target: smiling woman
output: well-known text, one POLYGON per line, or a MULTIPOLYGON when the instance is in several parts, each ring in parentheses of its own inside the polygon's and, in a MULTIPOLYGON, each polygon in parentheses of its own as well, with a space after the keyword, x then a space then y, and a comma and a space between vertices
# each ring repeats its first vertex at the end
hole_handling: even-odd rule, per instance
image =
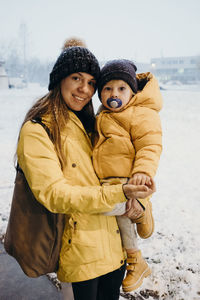
POLYGON ((74 300, 94 300, 119 299, 119 292, 125 271, 124 256, 118 227, 115 216, 110 217, 100 213, 110 211, 116 203, 126 202, 127 198, 139 197, 141 189, 129 184, 120 184, 102 187, 95 173, 92 162, 92 150, 91 135, 94 131, 94 124, 95 118, 91 99, 96 89, 96 84, 100 71, 99 64, 96 58, 87 48, 78 46, 71 46, 62 51, 56 62, 50 75, 49 88, 49 93, 37 101, 28 112, 20 130, 17 152, 18 163, 26 178, 29 186, 37 201, 53 213, 61 213, 66 215, 66 224, 63 235, 57 274, 61 282, 72 282, 74 300), (41 121, 49 129, 51 140, 41 124, 41 121))
POLYGON ((67 106, 73 110, 78 111, 82 110, 82 109, 91 99, 95 91, 95 89, 96 81, 94 77, 89 74, 80 72, 78 73, 74 73, 70 75, 66 78, 62 80, 61 85, 61 90, 62 96, 67 106))

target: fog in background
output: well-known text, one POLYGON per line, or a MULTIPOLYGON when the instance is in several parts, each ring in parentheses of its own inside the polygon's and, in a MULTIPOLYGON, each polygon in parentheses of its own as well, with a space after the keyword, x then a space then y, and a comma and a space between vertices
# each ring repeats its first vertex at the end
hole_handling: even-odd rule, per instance
POLYGON ((199 13, 200 11, 200 0, 161 0, 145 0, 141 1, 129 0, 103 0, 99 1, 91 0, 79 0, 75 1, 59 0, 58 1, 52 0, 0 0, 0 59, 6 59, 6 54, 10 48, 14 48, 20 52, 25 53, 27 60, 34 56, 43 61, 55 61, 61 50, 62 45, 65 39, 72 36, 77 36, 83 38, 92 52, 96 55, 99 60, 104 60, 122 57, 133 59, 139 62, 149 62, 151 58, 163 56, 188 56, 200 54, 200 41, 199 37, 200 23, 199 13))
MULTIPOLYGON (((20 88, 0 89, 0 142, 0 241, 5 233, 9 215, 14 183, 15 173, 13 158, 16 148, 18 133, 26 112, 35 100, 47 93, 48 76, 53 64, 60 52, 65 39, 72 36, 76 36, 84 39, 90 49, 101 62, 112 58, 129 58, 137 62, 150 63, 151 58, 160 57, 183 56, 195 56, 200 55, 200 41, 199 37, 200 25, 200 0, 136 0, 97 0, 78 0, 74 1, 62 0, 0 0, 0 61, 5 60, 2 69, 6 69, 10 84, 13 76, 22 79, 20 88)), ((200 300, 200 223, 199 197, 200 193, 199 175, 200 165, 199 155, 200 149, 199 129, 200 125, 200 85, 180 85, 176 83, 163 85, 161 90, 163 97, 164 106, 160 114, 162 122, 163 134, 163 151, 156 177, 157 191, 152 198, 153 210, 155 221, 155 232, 151 239, 143 240, 138 240, 140 248, 152 271, 152 275, 145 279, 142 285, 136 292, 132 292, 132 299, 193 300, 200 300)), ((9 299, 17 297, 31 297, 31 288, 29 295, 25 295, 19 278, 15 281, 12 276, 6 281, 6 269, 0 272, 0 276, 3 286, 0 290, 0 298, 9 299)), ((93 100, 96 112, 100 103, 96 94, 93 100)), ((121 300, 127 298, 126 294, 121 300)))

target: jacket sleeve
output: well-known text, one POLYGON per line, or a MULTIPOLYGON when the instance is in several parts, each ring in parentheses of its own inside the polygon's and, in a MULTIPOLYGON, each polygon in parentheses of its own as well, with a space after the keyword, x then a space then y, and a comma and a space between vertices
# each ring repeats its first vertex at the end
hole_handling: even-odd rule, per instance
POLYGON ((55 151, 54 146, 44 129, 39 124, 27 125, 27 122, 21 129, 17 150, 18 162, 24 173, 28 183, 36 199, 50 211, 56 213, 63 213, 67 214, 77 212, 91 214, 106 212, 111 210, 116 203, 125 202, 126 200, 122 189, 122 185, 108 186, 83 186, 69 185, 61 169, 59 161, 55 151))
POLYGON ((159 114, 155 111, 151 109, 143 107, 136 107, 136 116, 133 121, 131 128, 131 135, 135 149, 136 153, 132 173, 132 175, 136 173, 144 173, 151 177, 154 177, 158 167, 160 157, 162 150, 162 132, 160 119, 159 114))

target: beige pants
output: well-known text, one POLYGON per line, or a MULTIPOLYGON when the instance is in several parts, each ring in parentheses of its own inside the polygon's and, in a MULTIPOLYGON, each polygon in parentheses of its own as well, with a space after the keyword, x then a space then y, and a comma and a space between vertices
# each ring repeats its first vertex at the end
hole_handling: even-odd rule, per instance
MULTIPOLYGON (((125 213, 126 209, 126 203, 124 202, 125 203, 120 203, 116 204, 112 211, 104 213, 104 215, 111 216, 116 216, 117 221, 120 231, 122 242, 123 245, 125 249, 129 249, 138 248, 137 241, 137 236, 135 228, 135 226, 128 217, 122 216, 125 213)), ((107 178, 109 179, 104 179, 100 181, 102 185, 110 185, 122 183, 123 184, 127 182, 127 178, 107 178)))
POLYGON ((137 236, 135 228, 135 226, 129 218, 125 216, 117 216, 116 218, 120 231, 122 242, 123 245, 125 249, 137 249, 138 247, 137 240, 137 236))
POLYGON ((71 283, 65 282, 61 282, 62 289, 61 291, 62 295, 62 299, 65 300, 74 300, 73 292, 71 283))

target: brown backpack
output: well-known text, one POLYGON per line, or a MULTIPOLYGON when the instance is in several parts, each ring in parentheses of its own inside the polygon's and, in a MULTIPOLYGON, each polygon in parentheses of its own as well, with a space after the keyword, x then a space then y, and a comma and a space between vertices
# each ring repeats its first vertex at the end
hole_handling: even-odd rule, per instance
MULTIPOLYGON (((15 258, 26 275, 30 277, 37 277, 52 272, 56 272, 58 269, 58 263, 62 239, 65 223, 65 215, 53 213, 48 210, 36 200, 28 184, 23 172, 18 165, 17 170, 10 214, 5 237, 4 245, 6 252, 15 258)), ((33 122, 39 123, 44 127, 50 137, 48 129, 40 120, 33 120, 33 122)))

